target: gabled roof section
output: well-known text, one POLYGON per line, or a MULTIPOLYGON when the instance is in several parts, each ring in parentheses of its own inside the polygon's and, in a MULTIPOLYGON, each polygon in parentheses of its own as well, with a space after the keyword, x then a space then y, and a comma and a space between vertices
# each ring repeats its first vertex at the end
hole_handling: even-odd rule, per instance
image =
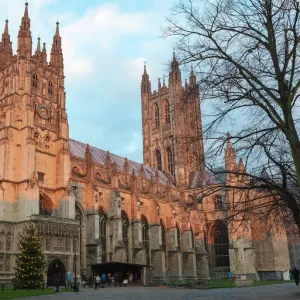
MULTIPOLYGON (((80 158, 85 160, 85 155, 87 144, 71 139, 69 140, 70 148, 70 152, 71 156, 80 158)), ((90 145, 90 149, 92 156, 92 161, 98 164, 105 165, 107 152, 101 149, 91 146, 90 145)), ((110 153, 111 163, 116 163, 118 170, 123 171, 124 173, 124 168, 125 158, 114 154, 110 153)), ((142 164, 129 160, 128 159, 129 172, 130 174, 134 170, 136 175, 140 177, 140 170, 142 164)), ((155 178, 156 169, 149 167, 144 165, 144 169, 145 179, 151 180, 151 178, 155 178)), ((161 184, 167 184, 168 178, 164 172, 158 171, 161 184)))

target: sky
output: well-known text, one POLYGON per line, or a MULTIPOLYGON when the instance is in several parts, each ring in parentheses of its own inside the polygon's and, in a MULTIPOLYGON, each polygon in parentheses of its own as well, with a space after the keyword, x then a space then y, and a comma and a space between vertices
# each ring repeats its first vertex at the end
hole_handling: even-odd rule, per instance
MULTIPOLYGON (((48 55, 50 51, 57 19, 59 20, 62 39, 66 80, 67 110, 70 129, 70 137, 83 142, 139 162, 143 161, 142 142, 142 124, 140 92, 140 85, 144 62, 146 61, 148 73, 152 82, 152 89, 157 89, 158 78, 168 74, 167 64, 172 58, 173 44, 171 40, 163 39, 161 30, 175 0, 40 0, 28 0, 34 51, 39 34, 42 42, 46 42, 48 55)), ((13 45, 14 53, 16 50, 18 29, 21 23, 21 18, 24 12, 24 0, 0 0, 0 31, 3 31, 7 15, 9 20, 9 31, 13 45)))

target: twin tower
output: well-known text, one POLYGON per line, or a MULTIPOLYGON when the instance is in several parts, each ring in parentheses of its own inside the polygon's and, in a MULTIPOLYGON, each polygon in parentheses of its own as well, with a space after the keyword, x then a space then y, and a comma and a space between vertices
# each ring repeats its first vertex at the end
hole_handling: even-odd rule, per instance
POLYGON ((159 78, 157 91, 152 92, 151 88, 151 84, 145 65, 141 83, 142 114, 143 130, 143 150, 144 164, 158 169, 167 172, 174 181, 174 185, 189 188, 193 179, 196 176, 203 179, 205 166, 204 161, 204 151, 203 144, 199 89, 193 69, 191 70, 189 81, 185 80, 185 87, 182 84, 181 72, 174 52, 170 70, 168 86, 166 86, 164 78, 162 85, 159 78))

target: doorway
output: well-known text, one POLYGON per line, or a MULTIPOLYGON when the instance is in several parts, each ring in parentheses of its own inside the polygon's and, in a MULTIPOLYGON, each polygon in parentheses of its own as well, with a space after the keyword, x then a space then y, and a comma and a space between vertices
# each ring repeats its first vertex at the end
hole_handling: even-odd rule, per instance
POLYGON ((47 285, 50 286, 54 286, 56 285, 56 281, 58 278, 59 284, 60 285, 65 285, 66 271, 65 266, 61 260, 57 259, 55 259, 50 263, 48 267, 47 278, 47 285))

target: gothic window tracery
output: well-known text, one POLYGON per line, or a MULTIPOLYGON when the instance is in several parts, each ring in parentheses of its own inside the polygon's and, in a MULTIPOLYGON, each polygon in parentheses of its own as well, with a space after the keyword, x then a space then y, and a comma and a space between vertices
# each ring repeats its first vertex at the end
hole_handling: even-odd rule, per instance
POLYGON ((50 216, 52 215, 53 205, 52 201, 51 200, 48 196, 40 194, 40 215, 50 216))
POLYGON ((142 229, 142 242, 144 249, 145 247, 146 257, 146 262, 148 265, 150 261, 149 250, 149 224, 145 216, 143 216, 141 217, 142 229))
POLYGON ((0 271, 3 271, 4 269, 4 256, 2 255, 0 255, 0 271))
POLYGON ((38 145, 39 141, 39 133, 37 132, 35 132, 34 135, 35 144, 38 145))
POLYGON ((165 122, 167 124, 169 124, 171 119, 170 114, 170 105, 168 100, 165 100, 164 106, 165 122))
POLYGON ((32 82, 31 80, 32 86, 32 87, 37 88, 38 86, 38 80, 39 82, 38 76, 35 72, 32 76, 32 82))
POLYGON ((167 156, 167 165, 169 173, 173 175, 174 177, 174 169, 173 154, 170 148, 168 147, 166 152, 167 156))
POLYGON ((125 212, 123 210, 121 214, 122 224, 122 240, 125 246, 126 258, 127 263, 129 258, 128 255, 129 251, 128 247, 129 247, 128 237, 129 225, 129 221, 127 216, 125 212))
POLYGON ((166 229, 164 224, 162 220, 160 220, 161 236, 162 249, 165 251, 166 251, 166 229))
POLYGON ((226 225, 222 222, 218 222, 215 226, 214 231, 214 239, 215 257, 215 261, 216 267, 225 267, 230 265, 229 262, 229 245, 228 230, 226 225))
POLYGON ((53 93, 53 82, 54 81, 50 80, 48 82, 48 94, 52 95, 53 93))
POLYGON ((6 238, 6 251, 10 251, 11 249, 11 235, 8 235, 6 238))
POLYGON ((179 251, 181 248, 181 234, 178 224, 176 224, 176 231, 177 237, 176 236, 177 239, 177 243, 179 251))
POLYGON ((155 103, 154 106, 154 118, 155 126, 156 128, 160 127, 160 122, 159 111, 159 107, 157 103, 155 103))
POLYGON ((191 241, 191 248, 194 249, 195 249, 195 242, 194 235, 192 227, 190 227, 191 241))
POLYGON ((2 236, 0 236, 0 251, 3 251, 4 249, 4 237, 2 236))
POLYGON ((102 250, 102 252, 101 257, 102 257, 101 261, 102 263, 106 262, 107 244, 107 217, 103 209, 100 209, 99 212, 99 239, 101 244, 102 250))
POLYGON ((224 200, 222 196, 220 195, 219 195, 215 197, 215 208, 216 210, 220 210, 224 209, 224 200))
POLYGON ((157 169, 161 171, 162 171, 162 160, 161 153, 157 148, 156 153, 157 165, 157 169))

